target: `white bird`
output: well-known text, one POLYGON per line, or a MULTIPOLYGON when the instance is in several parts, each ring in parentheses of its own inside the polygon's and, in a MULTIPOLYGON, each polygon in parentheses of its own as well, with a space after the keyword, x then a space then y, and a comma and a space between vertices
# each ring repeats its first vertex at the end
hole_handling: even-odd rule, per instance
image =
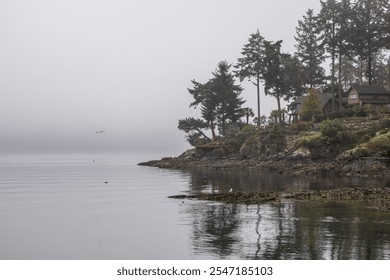
POLYGON ((230 193, 234 190, 232 188, 231 188, 228 193, 230 193))

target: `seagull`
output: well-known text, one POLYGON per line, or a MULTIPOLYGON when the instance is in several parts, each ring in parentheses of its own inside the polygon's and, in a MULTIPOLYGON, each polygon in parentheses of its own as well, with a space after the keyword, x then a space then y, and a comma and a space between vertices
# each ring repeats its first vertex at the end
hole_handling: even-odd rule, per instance
POLYGON ((102 131, 96 131, 97 134, 101 134, 107 131, 103 130, 100 130, 102 131))
POLYGON ((228 193, 230 193, 234 190, 232 188, 231 188, 228 193))

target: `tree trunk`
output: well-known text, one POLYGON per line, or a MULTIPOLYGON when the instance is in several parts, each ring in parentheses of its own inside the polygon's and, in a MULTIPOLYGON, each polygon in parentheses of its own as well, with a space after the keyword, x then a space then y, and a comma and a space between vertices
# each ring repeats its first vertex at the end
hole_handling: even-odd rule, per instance
POLYGON ((278 93, 276 96, 278 108, 278 113, 279 123, 282 124, 281 110, 281 106, 280 97, 278 93))
POLYGON ((210 129, 212 133, 212 139, 214 140, 216 136, 215 133, 215 126, 213 122, 210 122, 210 129))
POLYGON ((335 111, 335 102, 334 97, 335 89, 334 90, 335 81, 334 83, 335 77, 335 45, 334 41, 335 33, 335 26, 334 19, 333 17, 332 30, 332 47, 331 54, 332 58, 331 81, 331 86, 332 104, 332 111, 335 111))
MULTIPOLYGON (((368 51, 368 64, 367 68, 368 74, 368 78, 369 82, 368 80, 370 87, 372 84, 372 55, 371 46, 369 46, 368 51)), ((370 38, 369 41, 370 43, 370 38)))
POLYGON ((258 118, 257 127, 260 128, 260 121, 261 117, 260 112, 260 79, 259 75, 257 75, 257 79, 256 83, 257 89, 257 108, 258 118))
POLYGON ((388 91, 390 91, 390 59, 389 57, 388 64, 388 91))
POLYGON ((338 95, 339 103, 338 101, 339 108, 337 109, 341 110, 342 108, 342 84, 341 77, 342 66, 341 68, 342 59, 341 50, 339 54, 339 55, 338 78, 338 95))

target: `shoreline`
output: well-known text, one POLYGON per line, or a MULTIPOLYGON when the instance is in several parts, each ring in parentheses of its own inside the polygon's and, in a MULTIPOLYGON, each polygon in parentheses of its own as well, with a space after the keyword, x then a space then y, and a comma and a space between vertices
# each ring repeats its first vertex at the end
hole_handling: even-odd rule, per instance
POLYGON ((390 159, 374 157, 356 158, 335 158, 315 160, 300 155, 294 156, 287 156, 279 154, 268 157, 248 158, 242 156, 238 154, 232 154, 228 156, 218 157, 207 155, 200 153, 195 148, 187 151, 177 157, 165 157, 159 160, 152 160, 140 163, 137 165, 170 169, 185 169, 198 168, 221 169, 249 169, 253 170, 266 169, 271 169, 275 170, 281 174, 310 175, 348 176, 365 177, 390 177, 390 159))
POLYGON ((337 189, 311 191, 289 192, 261 192, 257 193, 237 192, 213 194, 179 195, 170 196, 167 198, 178 199, 193 199, 211 201, 216 201, 228 203, 245 204, 247 205, 274 202, 281 202, 284 200, 305 201, 325 203, 330 202, 356 202, 369 203, 371 208, 383 211, 390 211, 390 188, 335 188, 337 189))
MULTIPOLYGON (((246 158, 236 154, 222 157, 218 157, 201 153, 195 148, 187 151, 177 157, 166 157, 159 160, 153 160, 137 164, 143 166, 180 170, 195 169, 230 170, 228 169, 271 170, 275 171, 280 174, 303 175, 342 176, 352 177, 379 178, 390 178, 390 170, 388 160, 381 158, 348 158, 324 159, 316 161, 306 157, 287 157, 278 155, 266 158, 246 158)), ((215 201, 229 203, 252 204, 279 202, 286 199, 291 199, 297 201, 326 202, 363 202, 372 204, 372 208, 384 211, 390 211, 390 189, 387 185, 380 188, 349 188, 347 187, 315 191, 311 190, 296 192, 277 192, 273 191, 267 192, 238 192, 214 194, 180 195, 169 196, 169 198, 184 199, 193 199, 215 201)))

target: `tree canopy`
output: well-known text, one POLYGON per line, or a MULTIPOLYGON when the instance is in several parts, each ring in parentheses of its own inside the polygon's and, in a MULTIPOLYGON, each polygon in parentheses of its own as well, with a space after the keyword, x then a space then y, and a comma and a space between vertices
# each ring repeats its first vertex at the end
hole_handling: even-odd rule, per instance
POLYGON ((241 124, 241 119, 247 112, 241 107, 244 103, 240 95, 242 91, 241 86, 235 83, 235 76, 230 72, 231 65, 225 61, 218 62, 216 70, 212 74, 213 77, 203 84, 192 79, 193 88, 187 90, 195 100, 189 106, 196 108, 200 107, 201 115, 202 119, 188 118, 179 120, 178 128, 187 134, 187 139, 193 146, 198 139, 209 140, 211 139, 205 134, 205 130, 211 130, 211 138, 215 139, 217 135, 217 129, 223 136, 225 133, 226 124, 241 124))
MULTIPOLYGON (((257 91, 257 118, 259 119, 261 115, 260 112, 260 83, 263 76, 265 51, 264 37, 260 35, 259 29, 257 32, 250 35, 248 42, 242 49, 241 53, 242 57, 238 58, 238 63, 235 65, 237 78, 238 76, 241 82, 245 79, 249 79, 256 87, 257 91)), ((258 122, 256 126, 260 127, 260 122, 258 122)))
POLYGON ((264 118, 261 114, 260 104, 260 87, 264 82, 264 93, 276 98, 278 109, 278 118, 281 123, 281 99, 288 101, 292 98, 303 95, 309 95, 304 106, 304 115, 311 116, 321 112, 318 99, 318 91, 330 90, 333 106, 336 99, 336 88, 338 93, 338 102, 342 102, 342 91, 347 89, 351 84, 366 84, 380 86, 390 89, 390 2, 386 0, 321 0, 321 10, 316 14, 313 9, 308 9, 296 27, 295 43, 296 51, 292 54, 282 52, 282 40, 268 41, 261 35, 259 30, 251 34, 243 48, 232 73, 230 64, 225 61, 220 62, 209 80, 205 84, 192 79, 193 88, 188 89, 194 100, 189 107, 200 108, 201 119, 189 118, 179 120, 179 129, 187 133, 188 140, 192 142, 200 138, 205 140, 214 139, 218 136, 225 136, 227 127, 241 124, 241 119, 246 116, 246 123, 253 114, 250 108, 241 108, 244 102, 241 97, 242 87, 234 82, 237 77, 240 81, 249 80, 257 88, 257 116, 254 120, 259 128, 264 118), (328 77, 325 73, 325 63, 331 58, 331 72, 328 77), (211 137, 207 136, 205 130, 211 130, 211 137))

